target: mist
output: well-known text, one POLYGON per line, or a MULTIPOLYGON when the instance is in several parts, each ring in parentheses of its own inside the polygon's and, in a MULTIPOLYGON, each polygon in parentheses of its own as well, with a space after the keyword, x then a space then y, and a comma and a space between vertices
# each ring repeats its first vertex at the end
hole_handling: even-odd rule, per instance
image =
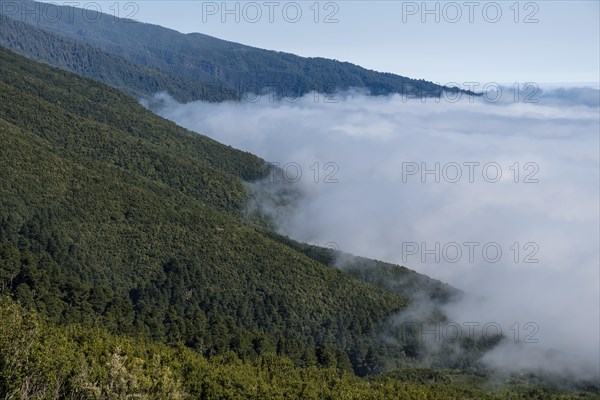
POLYGON ((463 301, 445 307, 446 315, 460 326, 499 326, 505 339, 481 360, 489 366, 511 371, 530 371, 569 375, 600 382, 599 169, 600 91, 589 88, 559 88, 539 93, 532 103, 505 93, 496 103, 479 98, 408 99, 399 95, 372 97, 358 91, 326 96, 312 93, 300 98, 275 100, 267 95, 249 97, 252 101, 214 104, 198 102, 180 105, 165 94, 158 94, 152 103, 154 111, 178 124, 232 146, 252 152, 283 169, 283 178, 304 194, 292 213, 276 213, 277 230, 299 241, 336 248, 349 253, 399 264, 450 284, 470 294, 463 301))

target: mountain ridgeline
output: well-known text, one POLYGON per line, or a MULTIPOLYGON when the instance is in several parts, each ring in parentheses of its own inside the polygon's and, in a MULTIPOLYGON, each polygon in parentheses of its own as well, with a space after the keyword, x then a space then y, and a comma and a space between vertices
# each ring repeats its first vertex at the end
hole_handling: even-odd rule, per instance
POLYGON ((227 89, 216 90, 213 85, 172 76, 155 68, 145 67, 123 58, 99 49, 80 41, 39 29, 33 26, 0 14, 0 44, 30 58, 110 85, 137 98, 144 98, 159 92, 168 92, 182 101, 198 99, 214 102, 237 99, 236 92, 227 89))
POLYGON ((92 23, 87 13, 80 9, 25 0, 15 1, 0 0, 0 14, 4 14, 0 26, 0 44, 25 56, 108 84, 137 97, 149 97, 160 91, 166 91, 179 101, 186 102, 196 100, 212 101, 243 100, 247 93, 268 93, 273 96, 296 98, 312 91, 327 93, 354 88, 365 89, 375 96, 396 93, 419 97, 439 97, 444 92, 461 92, 472 95, 476 93, 421 80, 369 70, 350 63, 321 58, 307 58, 281 52, 265 50, 226 41, 198 33, 184 34, 159 26, 142 23, 105 14, 96 14, 92 23))

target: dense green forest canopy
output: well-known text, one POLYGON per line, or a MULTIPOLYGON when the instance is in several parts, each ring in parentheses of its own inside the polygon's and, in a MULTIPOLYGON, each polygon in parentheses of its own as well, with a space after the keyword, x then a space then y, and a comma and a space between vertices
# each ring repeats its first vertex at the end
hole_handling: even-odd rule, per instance
POLYGON ((576 400, 598 399, 598 392, 589 391, 572 394, 515 379, 504 385, 490 385, 480 377, 458 373, 452 370, 434 370, 423 368, 410 368, 390 374, 361 379, 333 368, 298 367, 288 358, 268 351, 254 360, 242 360, 232 351, 209 360, 179 343, 172 347, 138 338, 111 335, 103 329, 73 325, 59 327, 47 324, 35 314, 4 297, 0 297, 0 393, 8 398, 29 399, 145 399, 167 400, 194 399, 231 400, 291 399, 330 400, 338 399, 373 400, 389 399, 482 400, 576 400))

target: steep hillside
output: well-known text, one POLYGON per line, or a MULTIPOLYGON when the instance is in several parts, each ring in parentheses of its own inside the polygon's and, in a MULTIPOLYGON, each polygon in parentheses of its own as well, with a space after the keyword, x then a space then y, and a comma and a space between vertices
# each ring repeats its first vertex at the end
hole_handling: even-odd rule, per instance
POLYGON ((165 91, 170 93, 181 101, 201 100, 214 101, 233 100, 237 99, 236 94, 233 90, 215 90, 215 86, 200 82, 171 76, 155 68, 145 67, 134 63, 124 58, 95 48, 80 41, 39 29, 32 26, 0 14, 0 45, 32 59, 49 64, 110 85, 137 98, 148 96, 155 93, 165 91))
POLYGON ((410 362, 400 357, 402 346, 383 346, 377 338, 377 329, 391 315, 403 309, 407 300, 322 264, 244 222, 242 212, 247 195, 241 179, 256 179, 266 172, 262 160, 183 129, 150 113, 130 98, 106 86, 32 62, 0 48, 0 172, 0 287, 28 307, 37 309, 56 323, 98 324, 116 333, 141 334, 170 344, 180 341, 209 355, 231 350, 249 358, 277 348, 300 363, 340 364, 364 373, 379 369, 391 362, 410 362))
POLYGON ((28 31, 23 25, 4 23, 5 27, 0 32, 0 42, 23 55, 91 77, 118 87, 126 83, 126 90, 153 96, 158 87, 173 91, 172 95, 181 101, 230 99, 232 92, 238 100, 247 92, 260 93, 267 89, 279 96, 299 96, 311 91, 329 93, 339 89, 364 88, 375 94, 403 93, 416 96, 440 96, 443 91, 457 92, 458 88, 449 88, 426 81, 413 79, 393 74, 371 71, 349 63, 321 58, 304 58, 291 54, 255 48, 196 33, 187 35, 162 27, 101 14, 91 23, 82 10, 22 0, 0 9, 7 16, 60 36, 41 36, 37 30, 28 31), (113 66, 109 73, 88 68, 90 64, 85 57, 72 58, 70 45, 76 46, 76 52, 95 57, 102 57, 113 66), (127 78, 130 72, 141 73, 139 83, 127 78), (97 54, 83 45, 89 45, 101 53, 97 54), (105 52, 117 57, 107 61, 105 52), (192 83, 189 89, 185 89, 185 82, 192 83), (213 88, 207 93, 201 86, 213 88), (61 36, 80 43, 65 41, 61 36))

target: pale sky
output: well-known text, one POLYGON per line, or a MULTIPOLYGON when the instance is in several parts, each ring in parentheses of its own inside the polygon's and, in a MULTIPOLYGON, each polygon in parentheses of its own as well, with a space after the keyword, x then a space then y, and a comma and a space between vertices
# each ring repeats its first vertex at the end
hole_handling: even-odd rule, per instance
MULTIPOLYGON (((305 56, 316 56, 348 61, 371 69, 435 81, 444 84, 451 82, 462 84, 466 82, 535 82, 540 84, 554 82, 600 82, 600 1, 496 1, 417 2, 397 1, 226 1, 168 1, 160 0, 96 2, 105 13, 114 14, 118 8, 120 17, 132 15, 135 20, 157 24, 186 33, 197 32, 257 47, 287 52, 305 56)), ((92 2, 79 1, 79 8, 92 2)), ((75 4, 71 2, 53 1, 59 4, 75 4)))

